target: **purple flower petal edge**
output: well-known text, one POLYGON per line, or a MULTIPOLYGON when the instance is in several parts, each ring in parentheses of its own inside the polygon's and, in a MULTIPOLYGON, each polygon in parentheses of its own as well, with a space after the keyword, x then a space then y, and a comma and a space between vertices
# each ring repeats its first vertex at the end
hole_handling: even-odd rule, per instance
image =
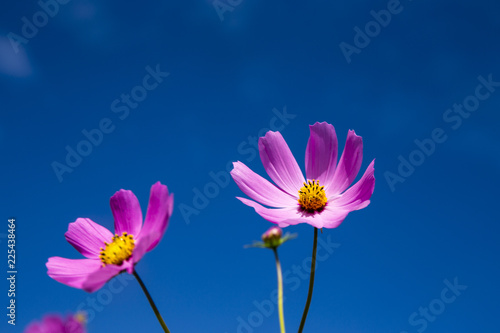
POLYGON ((110 205, 115 221, 115 233, 120 235, 124 232, 131 234, 136 238, 142 228, 142 211, 138 200, 131 190, 122 190, 116 192, 110 199, 110 205))
MULTIPOLYGON (((173 195, 170 195, 167 186, 163 185, 159 182, 157 182, 151 187, 150 196, 145 222, 138 238, 138 243, 144 243, 146 252, 151 251, 159 242, 162 238, 167 228, 169 220, 173 210, 173 195)), ((136 253, 136 258, 138 257, 136 253)))
POLYGON ((336 169, 338 149, 338 142, 334 126, 325 122, 320 123, 318 122, 313 125, 310 125, 310 135, 307 146, 305 156, 306 178, 310 180, 314 179, 319 180, 321 185, 328 186, 333 178, 336 169))
POLYGON ((74 222, 69 224, 68 230, 65 234, 66 240, 77 250, 86 257, 92 259, 99 258, 100 248, 104 246, 104 242, 110 242, 113 236, 113 235, 109 230, 87 218, 79 218, 74 222))
POLYGON ((239 188, 247 195, 254 200, 268 206, 275 207, 286 207, 292 205, 297 201, 298 193, 293 196, 285 192, 251 170, 243 163, 238 161, 233 163, 233 169, 230 173, 239 188))
POLYGON ((297 196, 297 189, 301 187, 305 180, 301 171, 287 144, 279 132, 268 131, 265 136, 259 139, 259 151, 262 162, 266 171, 273 181, 283 190, 293 196, 297 196))

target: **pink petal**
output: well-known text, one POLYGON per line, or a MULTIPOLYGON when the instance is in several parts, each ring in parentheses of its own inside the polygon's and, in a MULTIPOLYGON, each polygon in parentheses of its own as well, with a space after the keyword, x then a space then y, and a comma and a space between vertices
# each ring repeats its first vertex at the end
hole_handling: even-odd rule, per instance
MULTIPOLYGON (((151 234, 143 235, 135 244, 135 246, 132 254, 132 258, 128 260, 131 261, 132 265, 133 265, 140 261, 144 255, 148 250, 149 247, 157 237, 154 233, 149 233, 151 234)), ((129 271, 130 275, 133 271, 129 271)))
POLYGON ((339 226, 343 221, 346 217, 350 211, 345 209, 333 206, 328 204, 320 214, 322 221, 322 227, 327 228, 335 228, 339 226))
POLYGON ((42 330, 41 324, 36 322, 33 322, 28 325, 23 332, 24 333, 44 333, 42 330))
POLYGON ((291 195, 295 197, 305 181, 302 173, 287 144, 279 132, 268 131, 265 136, 259 139, 259 151, 262 162, 268 174, 275 183, 282 189, 291 195))
POLYGON ((86 280, 82 283, 82 289, 88 292, 93 292, 99 289, 108 281, 112 278, 117 275, 122 271, 128 268, 128 265, 124 265, 125 261, 121 266, 115 265, 106 265, 105 267, 101 267, 99 270, 95 271, 88 275, 86 280))
POLYGON ((374 159, 367 168, 364 174, 360 180, 354 185, 344 192, 339 198, 334 200, 331 205, 333 205, 350 211, 357 210, 364 208, 370 203, 370 199, 374 191, 375 182, 374 171, 374 159))
POLYGON ((306 170, 306 177, 310 180, 314 179, 319 180, 320 184, 328 187, 333 179, 335 172, 337 162, 338 142, 334 126, 325 122, 319 123, 318 122, 313 125, 310 125, 310 135, 306 150, 305 160, 306 170))
POLYGON ((142 214, 139 202, 136 196, 131 191, 122 189, 118 191, 111 197, 110 204, 115 222, 115 233, 120 235, 124 232, 131 234, 135 237, 139 234, 142 226, 142 214))
POLYGON ((248 206, 253 207, 258 214, 265 219, 273 223, 277 224, 281 227, 286 227, 290 225, 296 225, 300 223, 307 223, 314 226, 319 228, 323 227, 323 223, 321 215, 318 213, 308 213, 300 210, 299 205, 293 206, 286 208, 279 208, 275 209, 271 208, 267 208, 251 200, 249 200, 244 198, 236 197, 241 201, 248 206))
POLYGON ((342 208, 327 205, 323 211, 319 212, 309 213, 301 210, 297 207, 281 208, 277 209, 267 208, 251 200, 238 197, 238 199, 247 205, 254 208, 259 215, 270 222, 278 224, 282 228, 292 225, 296 225, 302 223, 306 223, 318 228, 334 228, 341 224, 350 211, 342 208))
POLYGON ((92 259, 70 259, 58 257, 50 257, 45 265, 48 269, 47 273, 50 277, 59 282, 75 288, 83 289, 83 284, 90 274, 94 273, 102 268, 102 263, 100 260, 92 259))
POLYGON ((24 333, 53 333, 51 332, 64 333, 65 328, 63 320, 60 316, 54 315, 48 315, 43 318, 41 322, 35 322, 30 324, 24 331, 24 333))
POLYGON ((330 186, 324 188, 328 197, 342 193, 353 182, 357 175, 361 166, 363 151, 363 145, 362 138, 356 135, 354 131, 349 130, 344 150, 336 169, 335 174, 331 182, 330 186))
POLYGON ((159 182, 158 182, 151 187, 149 203, 144 225, 137 240, 142 242, 145 247, 145 251, 150 251, 156 246, 163 236, 166 230, 173 208, 173 195, 169 195, 167 186, 163 185, 159 182))
POLYGON ((65 333, 85 333, 87 332, 85 326, 85 324, 81 322, 74 316, 70 316, 66 319, 65 326, 65 333))
POLYGON ((77 250, 83 255, 88 258, 93 259, 99 258, 100 248, 105 246, 103 242, 111 242, 113 235, 109 230, 87 218, 79 218, 74 222, 69 224, 68 230, 65 234, 66 240, 77 250))
POLYGON ((297 202, 298 197, 298 193, 295 193, 295 197, 285 192, 268 181, 264 178, 255 173, 240 161, 233 163, 234 168, 231 172, 231 175, 238 186, 245 194, 256 201, 268 206, 275 207, 287 207, 292 205, 297 202))

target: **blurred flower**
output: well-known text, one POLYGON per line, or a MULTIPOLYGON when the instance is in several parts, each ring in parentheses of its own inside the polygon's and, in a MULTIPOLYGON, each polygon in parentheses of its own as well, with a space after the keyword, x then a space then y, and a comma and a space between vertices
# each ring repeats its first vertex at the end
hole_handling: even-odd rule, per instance
POLYGON ((143 226, 143 218, 139 202, 135 195, 130 191, 121 189, 111 197, 110 204, 114 218, 115 236, 107 229, 87 218, 79 218, 74 222, 69 224, 68 230, 65 235, 66 239, 76 250, 89 259, 69 259, 58 257, 51 257, 46 264, 49 276, 58 281, 69 286, 92 292, 102 287, 109 279, 126 270, 131 275, 134 271, 134 265, 142 258, 145 253, 150 251, 156 246, 163 236, 173 209, 173 195, 169 195, 167 187, 158 182, 151 187, 149 203, 143 226))
POLYGON ((277 243, 280 239, 283 233, 282 229, 280 227, 274 226, 270 228, 269 228, 261 237, 264 242, 272 244, 277 243))
POLYGON ((65 319, 58 315, 48 315, 43 318, 41 322, 35 321, 31 323, 25 328, 24 333, 86 333, 87 331, 85 327, 86 321, 86 316, 82 313, 77 313, 77 314, 69 316, 65 319))
POLYGON ((261 237, 263 242, 254 241, 254 243, 250 245, 246 245, 245 247, 253 247, 266 248, 275 249, 281 245, 285 242, 292 239, 296 238, 296 234, 286 233, 284 236, 281 228, 277 226, 273 226, 266 231, 261 237))
POLYGON ((363 142, 361 137, 356 135, 354 131, 349 130, 344 150, 337 165, 337 157, 338 143, 334 127, 326 122, 310 124, 310 136, 306 150, 305 161, 307 182, 304 177, 287 144, 279 132, 268 131, 265 136, 259 139, 259 151, 262 162, 267 173, 276 185, 256 174, 241 162, 235 162, 231 174, 234 180, 241 190, 253 200, 237 197, 245 204, 254 208, 257 213, 265 219, 284 227, 305 222, 317 228, 336 228, 351 211, 362 209, 370 203, 370 198, 374 190, 375 181, 374 174, 374 159, 370 164, 361 179, 352 187, 348 188, 356 177, 361 167, 363 142), (274 208, 265 208, 262 204, 274 208))

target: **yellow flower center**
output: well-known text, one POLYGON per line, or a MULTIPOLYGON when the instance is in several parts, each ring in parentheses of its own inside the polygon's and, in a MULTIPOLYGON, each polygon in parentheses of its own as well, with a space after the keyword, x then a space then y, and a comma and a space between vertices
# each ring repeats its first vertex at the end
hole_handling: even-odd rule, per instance
POLYGON ((324 186, 320 186, 318 181, 313 179, 312 181, 310 180, 306 183, 304 185, 299 191, 299 197, 298 201, 301 207, 305 210, 309 212, 319 211, 324 208, 327 202, 326 194, 324 190, 324 186))
POLYGON ((111 243, 105 242, 105 246, 104 250, 101 246, 100 258, 103 263, 103 267, 109 264, 121 265, 123 261, 127 260, 131 257, 133 250, 135 246, 135 242, 132 235, 130 235, 125 232, 121 236, 115 235, 112 239, 111 243))

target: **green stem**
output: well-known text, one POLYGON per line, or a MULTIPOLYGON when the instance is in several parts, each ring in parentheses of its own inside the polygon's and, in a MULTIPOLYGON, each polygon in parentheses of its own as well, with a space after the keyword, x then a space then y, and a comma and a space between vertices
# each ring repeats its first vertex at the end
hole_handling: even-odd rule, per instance
POLYGON ((164 321, 155 304, 152 298, 143 282, 135 270, 134 270, 133 274, 139 283, 149 302, 159 322, 163 329, 165 333, 170 333, 170 332, 164 321))
POLYGON ((280 327, 281 333, 285 333, 285 322, 284 318, 283 301, 283 286, 282 271, 280 263, 278 256, 277 248, 273 248, 273 249, 275 256, 277 273, 278 287, 278 301, 279 315, 280 327))
POLYGON ((316 259, 317 246, 318 230, 317 228, 314 228, 314 236, 312 256, 311 269, 309 285, 309 289, 307 298, 306 303, 299 328, 298 333, 302 333, 304 327, 308 312, 312 297, 313 290, 314 284, 315 271, 316 259))

